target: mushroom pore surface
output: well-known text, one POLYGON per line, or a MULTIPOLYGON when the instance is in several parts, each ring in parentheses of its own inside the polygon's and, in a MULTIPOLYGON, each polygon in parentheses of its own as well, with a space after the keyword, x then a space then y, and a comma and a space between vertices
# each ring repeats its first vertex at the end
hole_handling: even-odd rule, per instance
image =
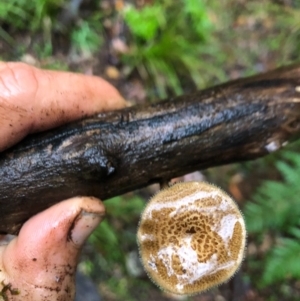
POLYGON ((244 220, 236 204, 225 192, 213 185, 203 182, 186 182, 176 184, 161 191, 150 200, 142 215, 137 236, 141 260, 150 278, 162 289, 177 294, 185 294, 189 295, 199 293, 223 282, 230 278, 239 267, 243 259, 246 240, 246 233, 244 220))

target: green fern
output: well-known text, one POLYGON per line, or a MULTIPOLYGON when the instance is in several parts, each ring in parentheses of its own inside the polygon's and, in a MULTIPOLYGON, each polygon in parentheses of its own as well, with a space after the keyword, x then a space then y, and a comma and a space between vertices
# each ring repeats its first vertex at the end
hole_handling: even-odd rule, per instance
POLYGON ((286 152, 282 155, 288 162, 280 161, 276 164, 277 168, 281 173, 283 178, 283 182, 275 181, 265 181, 261 187, 257 191, 253 198, 256 202, 248 202, 245 208, 245 215, 249 233, 258 233, 262 232, 266 229, 272 230, 276 232, 286 232, 298 223, 300 216, 299 196, 300 194, 300 156, 296 153, 286 152))
POLYGON ((282 176, 282 181, 267 181, 263 183, 253 197, 254 202, 248 202, 244 211, 248 230, 250 234, 253 233, 261 234, 267 231, 271 231, 275 237, 276 245, 272 247, 271 251, 267 254, 263 274, 260 283, 263 286, 288 278, 293 278, 300 279, 300 205, 299 201, 300 189, 300 155, 293 152, 285 152, 281 155, 284 160, 279 161, 276 165, 282 176))
POLYGON ((284 238, 280 240, 280 244, 273 249, 268 255, 265 266, 265 270, 264 270, 261 283, 263 286, 268 285, 286 278, 291 278, 300 279, 300 245, 299 241, 300 237, 300 230, 297 228, 293 228, 294 235, 293 238, 284 238))

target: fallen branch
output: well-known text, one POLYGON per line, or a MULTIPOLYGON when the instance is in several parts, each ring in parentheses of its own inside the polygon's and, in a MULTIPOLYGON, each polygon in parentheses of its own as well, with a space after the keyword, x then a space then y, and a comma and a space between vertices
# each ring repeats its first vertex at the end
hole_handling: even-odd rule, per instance
POLYGON ((218 165, 258 158, 278 149, 300 133, 300 64, 298 64, 252 77, 231 82, 191 94, 182 96, 152 105, 133 107, 96 116, 53 130, 26 138, 23 142, 11 149, 0 154, 0 185, 1 189, 0 204, 0 233, 17 233, 22 225, 29 217, 62 200, 78 195, 90 195, 105 199, 180 175, 218 165))

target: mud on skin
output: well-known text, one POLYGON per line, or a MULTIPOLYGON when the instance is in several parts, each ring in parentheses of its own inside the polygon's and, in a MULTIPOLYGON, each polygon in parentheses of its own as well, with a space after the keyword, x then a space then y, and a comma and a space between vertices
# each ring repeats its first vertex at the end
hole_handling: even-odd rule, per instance
POLYGON ((72 258, 69 263, 61 264, 50 263, 52 257, 59 256, 58 254, 52 253, 50 259, 41 257, 28 258, 28 261, 24 260, 23 262, 17 262, 13 267, 16 273, 16 280, 9 277, 1 281, 0 290, 0 300, 9 301, 31 301, 35 300, 42 301, 48 301, 53 300, 62 301, 73 300, 75 293, 74 281, 76 268, 74 266, 74 254, 71 254, 75 251, 71 251, 66 253, 64 257, 72 258), (36 276, 33 274, 34 279, 26 279, 26 270, 34 270, 36 265, 42 265, 45 269, 41 271, 38 266, 36 276), (24 271, 24 277, 22 275, 24 271))
POLYGON ((24 224, 19 235, 6 245, 0 247, 0 280, 0 301, 69 301, 74 300, 75 292, 75 278, 76 266, 81 248, 86 239, 104 217, 105 209, 101 201, 91 197, 77 197, 62 202, 53 206, 41 213, 35 216, 24 224))

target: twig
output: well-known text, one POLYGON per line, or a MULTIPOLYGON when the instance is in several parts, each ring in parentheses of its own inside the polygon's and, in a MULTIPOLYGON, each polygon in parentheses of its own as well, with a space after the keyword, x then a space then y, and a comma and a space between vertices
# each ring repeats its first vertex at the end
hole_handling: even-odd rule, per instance
POLYGON ((12 149, 0 154, 0 185, 1 189, 0 204, 0 233, 17 233, 22 225, 29 217, 62 200, 78 195, 90 195, 105 199, 146 186, 155 182, 163 182, 173 177, 213 166, 253 159, 263 156, 280 148, 300 133, 300 64, 298 64, 252 77, 231 82, 191 94, 164 101, 154 105, 138 106, 95 116, 51 131, 29 137, 12 149))

